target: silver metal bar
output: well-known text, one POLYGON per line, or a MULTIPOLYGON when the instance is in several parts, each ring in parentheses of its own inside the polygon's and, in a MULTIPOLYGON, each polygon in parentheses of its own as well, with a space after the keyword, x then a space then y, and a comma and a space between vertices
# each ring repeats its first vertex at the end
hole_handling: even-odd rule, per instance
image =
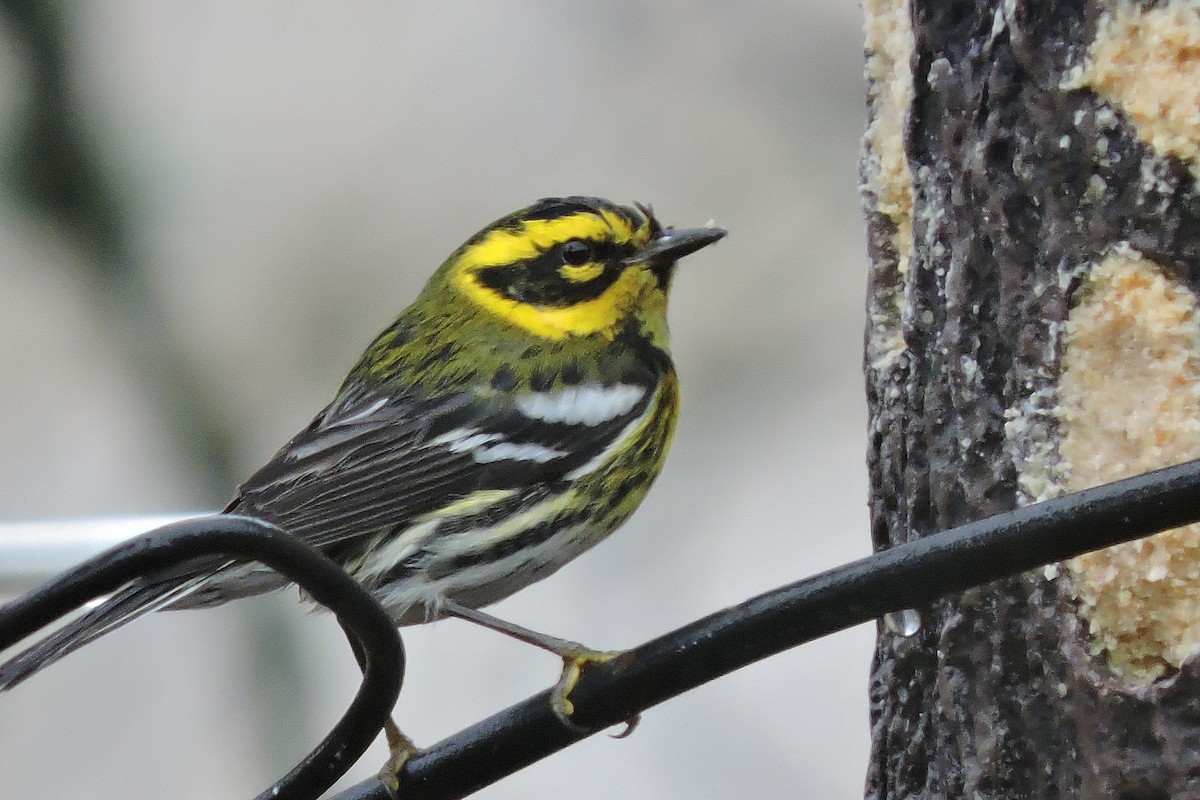
POLYGON ((45 520, 21 522, 0 522, 0 597, 16 596, 94 555, 127 539, 165 524, 196 515, 191 513, 103 517, 61 520, 45 520))

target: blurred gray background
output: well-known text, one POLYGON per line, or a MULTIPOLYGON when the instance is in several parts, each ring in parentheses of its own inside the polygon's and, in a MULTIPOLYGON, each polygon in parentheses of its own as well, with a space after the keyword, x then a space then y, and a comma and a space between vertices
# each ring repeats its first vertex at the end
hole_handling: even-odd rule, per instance
MULTIPOLYGON (((89 161, 79 168, 101 198, 98 208, 55 216, 24 187, 29 127, 47 92, 34 36, 0 16, 0 310, 0 521, 213 508, 327 402, 360 350, 413 296, 442 258, 480 226, 543 195, 579 193, 652 203, 664 222, 694 227, 712 219, 732 233, 723 243, 683 263, 672 298, 671 324, 684 393, 683 417, 664 476, 634 519, 594 552, 494 609, 507 619, 603 648, 628 647, 728 604, 870 552, 865 507, 865 412, 860 369, 865 257, 856 185, 864 96, 858 5, 824 0, 705 3, 582 2, 289 4, 224 0, 210 3, 94 2, 65 5, 47 36, 60 37, 70 132, 89 161)), ((95 644, 0 699, 0 792, 4 797, 229 798, 251 796, 292 765, 338 717, 358 685, 356 665, 330 616, 310 614, 291 591, 202 613, 157 614, 95 644)), ((860 797, 867 749, 866 686, 872 631, 866 626, 771 658, 650 711, 627 741, 597 736, 480 793, 491 800, 568 794, 573 798, 860 797)), ((560 667, 554 657, 455 620, 403 631, 410 660, 398 718, 418 743, 430 743, 552 684, 560 667)), ((348 778, 361 781, 383 763, 379 742, 348 778)))

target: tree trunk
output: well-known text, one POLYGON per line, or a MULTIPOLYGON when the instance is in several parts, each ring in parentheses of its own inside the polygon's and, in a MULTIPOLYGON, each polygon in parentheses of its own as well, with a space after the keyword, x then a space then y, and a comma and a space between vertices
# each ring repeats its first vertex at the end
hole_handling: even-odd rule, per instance
MULTIPOLYGON (((1200 456, 1200 190, 1200 12, 1196 4, 1027 0, 865 0, 870 123, 864 145, 863 176, 871 264, 865 362, 870 418, 871 517, 879 549, 1021 505, 1200 456)), ((1200 531, 1188 528, 957 595, 880 626, 871 682, 872 757, 866 788, 870 798, 1200 798, 1200 587, 1200 531)))

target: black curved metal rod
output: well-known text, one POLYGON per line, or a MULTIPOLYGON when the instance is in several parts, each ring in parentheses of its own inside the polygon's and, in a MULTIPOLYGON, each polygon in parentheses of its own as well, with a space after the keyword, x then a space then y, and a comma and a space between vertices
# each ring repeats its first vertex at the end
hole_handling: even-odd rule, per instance
POLYGON ((262 562, 296 583, 317 602, 329 608, 364 645, 363 682, 348 709, 323 741, 286 775, 258 796, 257 800, 312 800, 320 796, 364 753, 383 726, 397 700, 404 674, 404 652, 397 629, 382 607, 335 563, 274 525, 252 518, 233 515, 209 515, 165 525, 106 551, 0 607, 0 651, 86 603, 110 593, 134 579, 198 557, 220 555, 262 562))
MULTIPOLYGON (((941 596, 1200 519, 1200 461, 1194 461, 1019 509, 912 541, 765 594, 716 613, 631 650, 616 661, 588 667, 571 697, 577 711, 571 719, 585 730, 569 729, 552 713, 548 691, 529 698, 434 745, 413 757, 401 772, 400 795, 406 800, 448 800, 465 796, 602 729, 621 722, 650 707, 762 658, 891 612, 922 606, 941 596)), ((336 800, 388 800, 391 796, 381 782, 372 778, 336 795, 336 800)))

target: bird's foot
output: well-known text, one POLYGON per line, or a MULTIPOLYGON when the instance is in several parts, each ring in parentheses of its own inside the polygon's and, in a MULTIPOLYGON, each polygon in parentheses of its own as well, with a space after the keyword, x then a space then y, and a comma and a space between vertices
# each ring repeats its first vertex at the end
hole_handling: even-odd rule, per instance
MULTIPOLYGON (((590 649, 576 643, 569 643, 569 646, 557 651, 563 660, 563 669, 559 680, 551 691, 551 707, 555 714, 564 725, 581 732, 590 732, 575 723, 571 718, 576 708, 570 697, 587 665, 608 663, 625 654, 625 651, 600 651, 590 649)), ((626 729, 615 738, 623 738, 631 733, 638 723, 640 716, 636 715, 626 722, 626 729)))
POLYGON ((399 775, 408 760, 421 751, 410 738, 402 732, 390 717, 384 727, 385 736, 388 744, 389 756, 383 767, 378 774, 378 778, 394 796, 398 796, 399 782, 399 775))

